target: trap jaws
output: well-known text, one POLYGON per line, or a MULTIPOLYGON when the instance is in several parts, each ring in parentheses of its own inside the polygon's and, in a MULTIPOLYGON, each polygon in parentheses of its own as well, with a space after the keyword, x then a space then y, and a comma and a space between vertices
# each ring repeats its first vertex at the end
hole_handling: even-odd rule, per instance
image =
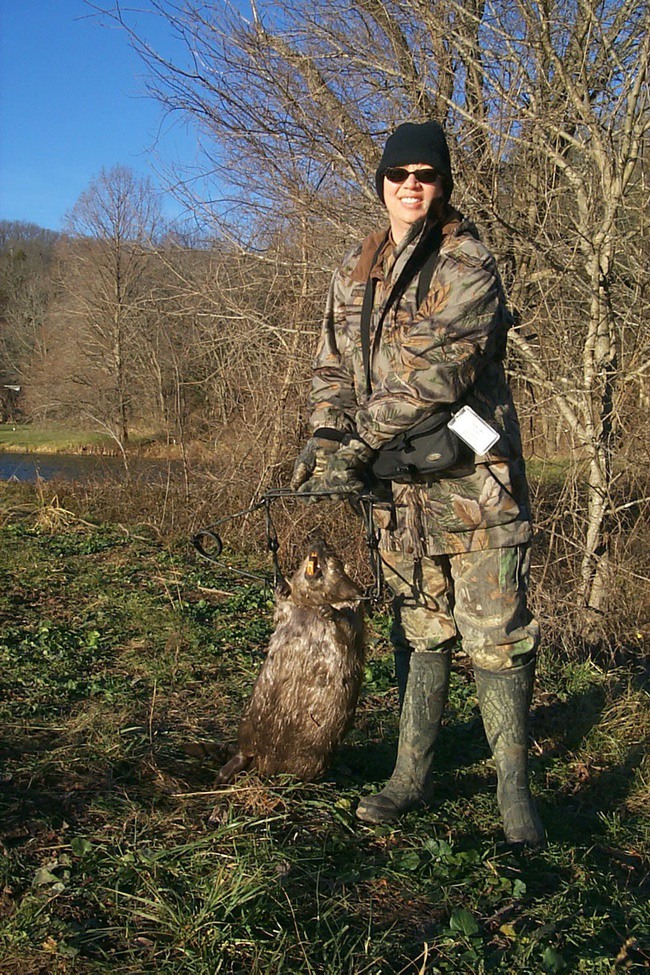
MULTIPOLYGON (((334 500, 348 500, 356 514, 362 518, 374 581, 361 598, 368 601, 379 603, 383 598, 384 584, 379 547, 379 536, 373 516, 376 509, 392 510, 392 503, 369 493, 349 499, 335 491, 317 492, 298 492, 287 489, 274 489, 267 492, 248 508, 223 517, 194 534, 190 540, 201 557, 212 564, 246 578, 255 580, 276 588, 285 582, 278 558, 279 540, 271 515, 271 505, 278 500, 307 500, 330 498, 334 500), (263 509, 265 513, 265 525, 267 548, 272 554, 273 564, 273 576, 246 571, 220 560, 223 550, 223 542, 217 530, 219 526, 240 517, 244 517, 263 509)), ((317 559, 308 563, 307 572, 315 573, 317 569, 317 559)))

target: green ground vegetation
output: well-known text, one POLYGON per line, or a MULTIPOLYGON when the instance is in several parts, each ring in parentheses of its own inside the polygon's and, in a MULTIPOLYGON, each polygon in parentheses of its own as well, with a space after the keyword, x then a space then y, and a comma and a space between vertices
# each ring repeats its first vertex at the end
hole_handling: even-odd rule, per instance
POLYGON ((459 654, 438 754, 438 797, 434 807, 393 826, 367 827, 354 819, 355 803, 389 774, 396 741, 397 713, 385 613, 379 609, 371 619, 366 680, 355 726, 325 782, 309 785, 248 775, 219 790, 213 784, 261 661, 273 622, 271 593, 202 562, 185 539, 168 540, 142 527, 91 523, 66 512, 16 502, 9 486, 0 500, 1 863, 0 896, 0 972, 4 975, 39 973, 317 973, 356 975, 392 973, 608 973, 648 969, 648 772, 643 760, 649 720, 640 659, 608 666, 588 660, 561 661, 545 647, 533 709, 532 784, 550 840, 544 852, 516 852, 501 845, 494 777, 468 666, 459 654))
MULTIPOLYGON (((13 452, 60 454, 75 454, 87 451, 102 453, 119 453, 119 448, 113 435, 95 430, 79 428, 61 423, 48 424, 44 423, 0 423, 0 451, 13 452)), ((162 449, 168 447, 164 436, 157 437, 148 432, 132 434, 128 449, 136 451, 158 445, 162 449)))
POLYGON ((113 449, 116 443, 109 435, 89 430, 79 430, 60 425, 7 423, 0 425, 0 450, 9 451, 54 453, 74 453, 84 448, 96 448, 113 449))

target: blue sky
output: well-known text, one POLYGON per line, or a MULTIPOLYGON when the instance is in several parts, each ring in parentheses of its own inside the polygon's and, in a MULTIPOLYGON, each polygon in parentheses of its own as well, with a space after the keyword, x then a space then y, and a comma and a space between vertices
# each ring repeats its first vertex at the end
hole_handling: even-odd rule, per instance
MULTIPOLYGON (((102 22, 82 0, 0 0, 0 219, 22 220, 60 231, 66 214, 101 169, 123 164, 162 187, 166 168, 176 163, 192 165, 196 157, 196 134, 178 120, 172 122, 155 100, 145 94, 144 67, 120 29, 102 22)), ((143 32, 152 45, 165 53, 174 53, 171 32, 157 17, 142 18, 143 32)), ((169 218, 179 215, 179 207, 168 196, 164 210, 169 218)))

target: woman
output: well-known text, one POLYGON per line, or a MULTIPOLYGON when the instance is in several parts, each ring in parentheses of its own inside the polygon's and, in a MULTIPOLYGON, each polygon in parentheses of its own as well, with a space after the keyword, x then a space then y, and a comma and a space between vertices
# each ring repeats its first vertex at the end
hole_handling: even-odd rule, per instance
POLYGON ((424 418, 465 404, 493 429, 496 441, 486 454, 465 450, 452 466, 435 474, 413 472, 392 483, 393 515, 381 528, 380 546, 385 577, 395 596, 392 636, 401 706, 398 754, 394 772, 382 791, 359 802, 357 817, 368 822, 389 821, 433 799, 431 780, 433 751, 447 697, 451 649, 460 639, 473 664, 482 719, 498 772, 497 797, 509 843, 542 846, 545 835, 532 801, 527 780, 527 718, 532 694, 539 629, 526 604, 531 528, 518 422, 503 368, 507 331, 511 322, 494 258, 479 239, 476 228, 448 203, 454 186, 445 133, 437 122, 401 124, 388 139, 376 173, 376 190, 387 211, 389 228, 370 235, 349 253, 332 279, 310 394, 312 436, 295 463, 292 488, 350 496, 365 491, 373 464, 396 435, 405 435, 424 418), (425 299, 418 304, 418 272, 411 278, 409 269, 420 268, 426 260, 433 269, 425 299), (361 333, 364 314, 369 332, 364 356, 361 333))

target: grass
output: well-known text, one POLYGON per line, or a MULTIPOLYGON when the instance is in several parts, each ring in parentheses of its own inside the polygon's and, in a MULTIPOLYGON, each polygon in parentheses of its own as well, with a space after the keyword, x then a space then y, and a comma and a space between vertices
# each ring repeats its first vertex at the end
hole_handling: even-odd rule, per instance
MULTIPOLYGON (((73 454, 88 450, 96 450, 115 454, 118 450, 115 439, 108 433, 87 429, 69 428, 61 424, 30 423, 26 424, 14 423, 0 424, 0 451, 57 454, 73 454)), ((149 432, 132 432, 129 447, 136 448, 154 443, 158 438, 149 432)))
POLYGON ((74 453, 82 448, 95 447, 114 448, 114 442, 109 435, 91 431, 70 430, 64 427, 52 425, 8 423, 10 424, 0 424, 0 450, 7 451, 53 453, 74 453))
POLYGON ((397 826, 366 827, 354 818, 355 802, 390 773, 398 722, 384 612, 373 616, 365 687, 355 726, 326 781, 308 786, 288 780, 263 781, 252 773, 217 791, 213 782, 260 664, 272 625, 269 593, 198 561, 187 543, 161 540, 140 529, 47 516, 43 509, 12 506, 7 493, 0 521, 0 713, 2 720, 0 930, 0 974, 43 973, 318 973, 356 975, 394 973, 604 973, 648 969, 648 772, 644 760, 649 720, 640 664, 604 670, 589 661, 562 663, 548 648, 542 658, 533 712, 532 784, 550 838, 546 851, 521 853, 502 846, 491 765, 468 668, 460 656, 454 667, 449 705, 438 751, 438 801, 429 812, 411 814, 397 826))

